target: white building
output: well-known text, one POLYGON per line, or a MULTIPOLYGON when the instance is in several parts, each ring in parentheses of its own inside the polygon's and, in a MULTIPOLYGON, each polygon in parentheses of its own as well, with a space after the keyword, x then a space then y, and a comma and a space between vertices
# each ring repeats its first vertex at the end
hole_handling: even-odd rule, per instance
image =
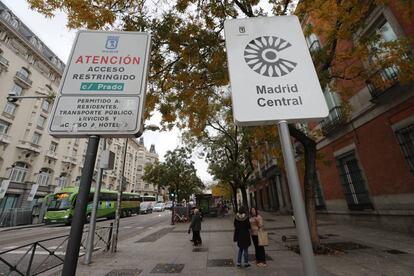
MULTIPOLYGON (((47 132, 47 120, 51 111, 52 104, 45 99, 21 99, 14 103, 7 102, 7 97, 10 92, 24 96, 38 96, 56 93, 64 70, 64 63, 25 25, 0 1, 0 183, 6 179, 10 180, 6 193, 0 200, 0 215, 5 209, 18 208, 30 208, 42 197, 60 187, 79 184, 87 145, 87 139, 60 139, 51 137, 47 132), (32 201, 26 200, 34 184, 40 184, 32 201)), ((153 162, 158 158, 153 145, 150 151, 146 150, 143 144, 138 142, 134 139, 129 139, 128 150, 126 161, 125 176, 126 182, 124 190, 140 192, 152 195, 157 194, 157 188, 142 181, 143 168, 147 162, 153 162)), ((116 188, 120 182, 122 163, 122 151, 125 139, 109 139, 109 148, 117 154, 114 171, 105 171, 103 183, 108 188, 116 188)))

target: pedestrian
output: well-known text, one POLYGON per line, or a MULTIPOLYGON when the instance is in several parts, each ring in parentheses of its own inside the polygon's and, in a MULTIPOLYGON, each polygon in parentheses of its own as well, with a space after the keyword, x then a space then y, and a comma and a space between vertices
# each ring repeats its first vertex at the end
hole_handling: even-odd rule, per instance
POLYGON ((264 246, 259 246, 258 239, 258 231, 263 228, 264 225, 262 216, 259 215, 257 210, 255 208, 251 208, 250 211, 250 220, 249 218, 251 228, 250 231, 253 242, 255 249, 256 266, 267 266, 265 256, 265 251, 264 246))
POLYGON ((201 216, 199 210, 196 208, 195 207, 191 221, 191 223, 188 230, 189 235, 191 230, 192 230, 193 234, 192 240, 194 244, 194 246, 197 246, 202 244, 201 235, 200 237, 201 225, 201 216))
POLYGON ((234 242, 236 242, 239 248, 237 262, 237 266, 241 268, 242 256, 244 254, 244 267, 249 267, 250 265, 248 261, 248 248, 251 244, 250 234, 249 232, 250 228, 250 224, 248 215, 246 214, 246 210, 244 206, 241 206, 238 212, 235 217, 234 222, 234 242))

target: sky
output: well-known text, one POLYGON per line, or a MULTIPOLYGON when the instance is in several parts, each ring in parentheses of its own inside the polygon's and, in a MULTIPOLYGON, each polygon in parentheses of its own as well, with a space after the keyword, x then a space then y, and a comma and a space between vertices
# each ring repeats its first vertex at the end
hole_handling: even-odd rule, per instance
MULTIPOLYGON (((0 0, 12 10, 14 14, 38 36, 43 42, 49 48, 65 63, 67 62, 75 35, 77 30, 69 30, 66 26, 67 20, 65 14, 57 12, 55 17, 51 18, 46 18, 42 15, 29 9, 27 2, 24 0, 0 0)), ((154 143, 156 151, 159 155, 161 161, 163 161, 163 156, 168 150, 172 150, 180 145, 180 132, 176 129, 168 132, 146 131, 143 135, 145 146, 149 149, 150 145, 154 143)), ((198 176, 205 182, 212 181, 212 176, 207 171, 207 163, 203 160, 196 157, 196 154, 193 154, 193 158, 197 171, 198 176)), ((147 125, 152 124, 159 125, 161 115, 154 112, 150 120, 144 123, 147 125)))

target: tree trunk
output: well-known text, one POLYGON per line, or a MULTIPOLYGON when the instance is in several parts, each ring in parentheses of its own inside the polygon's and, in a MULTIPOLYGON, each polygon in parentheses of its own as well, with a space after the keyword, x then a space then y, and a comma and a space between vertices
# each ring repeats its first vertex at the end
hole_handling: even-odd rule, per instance
POLYGON ((243 201, 242 205, 246 208, 248 209, 249 208, 248 203, 247 193, 246 188, 245 186, 241 186, 240 188, 242 196, 242 201, 243 201))
POLYGON ((233 199, 234 213, 237 213, 238 211, 237 195, 237 188, 236 188, 232 186, 232 195, 233 199))
POLYGON ((300 131, 293 126, 289 125, 290 134, 303 145, 304 149, 305 168, 304 181, 304 187, 305 207, 307 218, 309 224, 309 228, 311 239, 312 244, 314 251, 319 247, 320 243, 317 228, 317 221, 315 203, 316 170, 316 142, 300 131))

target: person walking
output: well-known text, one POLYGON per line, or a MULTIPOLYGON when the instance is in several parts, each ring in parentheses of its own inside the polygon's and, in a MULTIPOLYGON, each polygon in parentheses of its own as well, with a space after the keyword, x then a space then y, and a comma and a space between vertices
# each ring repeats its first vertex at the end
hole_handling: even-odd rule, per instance
POLYGON ((264 246, 259 246, 258 239, 258 231, 263 228, 264 224, 263 222, 263 218, 260 216, 255 208, 251 208, 250 211, 250 220, 249 218, 251 228, 250 230, 251 238, 252 238, 255 249, 255 253, 256 263, 257 266, 267 266, 265 256, 265 251, 264 246))
POLYGON ((241 206, 238 213, 236 215, 234 221, 234 242, 236 242, 239 248, 237 262, 237 266, 241 268, 242 254, 244 258, 244 267, 249 267, 250 265, 248 261, 248 248, 251 244, 250 234, 249 232, 250 228, 250 224, 248 215, 246 214, 246 210, 244 206, 241 206))
POLYGON ((189 234, 191 229, 193 233, 193 237, 192 240, 195 246, 201 245, 202 243, 200 232, 201 230, 201 216, 199 210, 196 208, 195 207, 191 221, 188 231, 189 234))

